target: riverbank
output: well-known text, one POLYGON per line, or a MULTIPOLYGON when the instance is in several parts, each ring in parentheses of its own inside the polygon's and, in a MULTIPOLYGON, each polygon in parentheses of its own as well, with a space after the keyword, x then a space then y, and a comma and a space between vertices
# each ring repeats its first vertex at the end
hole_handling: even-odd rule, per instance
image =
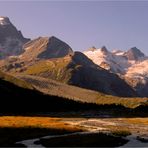
POLYGON ((74 117, 46 117, 34 117, 12 116, 0 116, 0 146, 23 146, 27 147, 32 146, 38 146, 36 147, 43 146, 48 147, 53 146, 51 147, 58 146, 87 146, 85 145, 92 146, 111 146, 118 147, 126 145, 126 144, 130 146, 135 146, 139 144, 139 146, 148 146, 147 137, 148 139, 148 118, 117 118, 103 117, 99 118, 99 117, 94 118, 80 117, 72 118, 74 117), (81 138, 81 141, 77 140, 81 138))

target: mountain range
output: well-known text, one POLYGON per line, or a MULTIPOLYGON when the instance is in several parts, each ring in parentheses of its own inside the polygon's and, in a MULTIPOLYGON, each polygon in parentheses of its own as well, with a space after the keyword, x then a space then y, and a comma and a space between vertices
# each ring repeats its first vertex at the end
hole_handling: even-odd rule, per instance
MULTIPOLYGON (((88 50, 83 52, 73 51, 71 47, 68 44, 53 36, 49 37, 39 37, 35 39, 31 40, 23 37, 22 33, 16 29, 16 28, 10 21, 8 17, 0 17, 0 55, 1 53, 0 67, 1 71, 26 82, 34 87, 38 88, 40 84, 44 86, 39 80, 54 81, 53 85, 57 87, 57 83, 71 87, 76 86, 80 88, 84 88, 89 91, 91 90, 108 95, 123 97, 148 97, 147 88, 148 85, 146 65, 148 61, 148 58, 140 50, 135 47, 125 51, 116 50, 109 52, 105 46, 99 49, 93 47, 88 50)), ((48 87, 45 87, 41 92, 46 92, 48 87)), ((65 91, 66 94, 70 94, 65 91)))
POLYGON ((132 48, 126 51, 117 50, 109 51, 107 49, 104 45, 103 47, 98 49, 94 48, 91 50, 92 48, 83 52, 87 57, 91 59, 94 63, 103 68, 113 73, 115 73, 118 75, 128 83, 140 96, 148 96, 147 85, 148 87, 148 67, 147 65, 148 61, 148 57, 138 49, 135 47, 132 48))

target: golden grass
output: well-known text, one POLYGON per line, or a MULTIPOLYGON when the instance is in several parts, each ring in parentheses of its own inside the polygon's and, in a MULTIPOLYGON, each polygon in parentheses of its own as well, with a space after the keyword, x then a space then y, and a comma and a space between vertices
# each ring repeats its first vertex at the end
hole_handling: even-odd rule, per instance
MULTIPOLYGON (((117 128, 118 124, 118 123, 127 124, 134 124, 132 125, 136 124, 143 125, 141 124, 146 125, 148 125, 148 117, 144 118, 139 118, 133 117, 135 118, 116 118, 106 119, 106 120, 115 123, 113 122, 117 123, 116 126, 117 128)), ((125 124, 124 126, 126 127, 125 124)))
POLYGON ((132 124, 140 124, 147 125, 148 127, 148 118, 124 118, 124 120, 122 121, 132 124))
POLYGON ((50 74, 55 78, 53 79, 59 80, 63 82, 67 82, 69 80, 71 73, 72 68, 68 70, 70 71, 64 71, 64 69, 67 65, 67 64, 70 59, 66 58, 63 59, 55 60, 40 61, 36 64, 29 67, 28 68, 22 75, 18 74, 13 76, 0 72, 0 77, 7 81, 8 81, 17 85, 24 88, 32 89, 36 88, 37 90, 42 92, 46 94, 53 95, 73 100, 101 105, 107 105, 105 104, 112 105, 112 104, 121 105, 130 108, 135 108, 140 105, 144 103, 148 102, 148 98, 128 98, 120 97, 104 94, 100 92, 90 90, 77 87, 68 85, 55 81, 45 78, 40 77, 40 74, 42 77, 42 73, 44 76, 44 73, 50 76, 50 74), (38 86, 32 82, 34 82, 35 81, 33 80, 38 81, 38 86), (39 75, 38 77, 34 76, 29 76, 25 74, 34 75, 39 75), (43 85, 46 84, 46 88, 41 86, 45 86, 43 85))
POLYGON ((50 69, 53 69, 54 68, 54 64, 51 63, 53 62, 47 62, 42 61, 38 62, 38 64, 31 66, 23 73, 28 74, 39 74, 45 72, 46 72, 50 69))
POLYGON ((18 78, 7 73, 2 73, 4 72, 0 71, 0 77, 1 79, 12 83, 23 88, 33 89, 33 86, 29 83, 23 80, 19 79, 18 78))
POLYGON ((105 104, 111 104, 122 105, 129 108, 135 108, 144 103, 148 101, 148 98, 129 98, 119 97, 108 95, 103 94, 102 96, 100 92, 100 97, 98 92, 98 97, 96 101, 96 104, 100 104, 98 105, 105 104))
POLYGON ((109 122, 115 123, 115 125, 103 125, 103 127, 107 129, 113 133, 122 134, 137 132, 139 131, 143 133, 143 132, 147 132, 148 130, 148 118, 112 118, 108 119, 103 119, 104 121, 109 122))
POLYGON ((0 118, 0 128, 6 127, 21 128, 29 127, 34 128, 44 128, 59 129, 71 131, 79 131, 80 129, 80 127, 77 127, 73 125, 70 125, 66 123, 59 121, 61 120, 57 118, 45 117, 30 117, 14 116, 3 116, 1 117, 0 118))
POLYGON ((38 90, 46 94, 53 95, 69 99, 86 103, 92 103, 100 105, 114 105, 112 104, 121 105, 130 108, 135 108, 140 105, 144 103, 148 102, 148 98, 130 98, 120 97, 109 95, 99 92, 82 88, 70 85, 69 85, 59 82, 50 79, 39 77, 41 76, 33 76, 20 74, 16 76, 20 77, 19 78, 31 84, 38 90), (76 92, 78 93, 75 93, 76 92))
POLYGON ((49 135, 59 135, 68 133, 79 132, 83 129, 72 125, 67 124, 63 122, 60 122, 60 119, 56 118, 44 117, 32 117, 14 116, 1 116, 0 119, 0 147, 19 147, 24 145, 20 145, 14 144, 18 141, 37 138, 49 135))
POLYGON ((67 66, 69 58, 65 57, 67 58, 62 59, 64 58, 59 58, 58 60, 52 59, 53 60, 48 60, 44 61, 46 60, 39 61, 36 65, 36 63, 28 67, 27 67, 26 71, 23 72, 23 74, 31 75, 44 76, 45 74, 47 78, 47 75, 52 76, 52 78, 57 80, 58 81, 67 82, 69 80, 71 73, 70 75, 71 70, 65 70, 65 69, 67 66))

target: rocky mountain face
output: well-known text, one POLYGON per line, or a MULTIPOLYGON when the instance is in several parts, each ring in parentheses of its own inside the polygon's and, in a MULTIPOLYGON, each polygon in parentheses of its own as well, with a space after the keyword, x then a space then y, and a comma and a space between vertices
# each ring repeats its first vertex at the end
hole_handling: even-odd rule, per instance
POLYGON ((138 49, 135 47, 132 48, 127 51, 115 50, 111 52, 107 50, 108 49, 103 50, 104 46, 103 48, 97 49, 93 51, 86 51, 83 53, 95 63, 101 67, 112 72, 117 74, 125 80, 139 95, 144 97, 147 96, 148 96, 148 86, 148 66, 147 68, 148 61, 148 57, 138 49))
POLYGON ((124 56, 127 57, 128 60, 132 60, 135 61, 144 59, 145 56, 144 53, 143 53, 138 49, 135 47, 132 48, 128 50, 128 51, 124 53, 124 56))
POLYGON ((23 52, 22 48, 23 44, 29 41, 29 39, 23 37, 22 33, 16 29, 16 28, 10 21, 8 17, 0 17, 0 59, 1 59, 5 58, 9 56, 13 56, 21 54, 23 52))
POLYGON ((72 55, 73 53, 73 52, 70 46, 64 42, 53 36, 51 37, 40 37, 36 39, 30 41, 25 44, 24 45, 22 49, 24 52, 21 54, 17 56, 12 56, 4 60, 1 60, 0 62, 0 66, 3 71, 10 72, 20 72, 24 71, 27 67, 36 63, 39 61, 45 60, 49 60, 51 59, 64 57, 67 55, 72 55))
POLYGON ((63 57, 69 54, 72 54, 73 52, 70 46, 68 45, 64 42, 53 36, 49 37, 40 37, 31 41, 27 43, 23 46, 24 53, 22 54, 21 55, 19 58, 25 60, 42 59, 58 58, 63 57))

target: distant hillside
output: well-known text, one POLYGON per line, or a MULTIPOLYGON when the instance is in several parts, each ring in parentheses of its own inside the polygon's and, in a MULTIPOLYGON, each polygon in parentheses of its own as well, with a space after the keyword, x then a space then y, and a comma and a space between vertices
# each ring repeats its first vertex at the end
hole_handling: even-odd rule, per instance
POLYGON ((50 111, 64 111, 69 110, 82 109, 82 110, 87 108, 90 106, 97 106, 92 104, 85 105, 84 103, 78 102, 68 99, 62 98, 64 97, 59 97, 55 95, 46 95, 33 87, 32 86, 32 85, 27 82, 14 77, 6 74, 6 76, 4 73, 0 72, 0 102, 1 100, 0 107, 0 114, 10 113, 14 114, 13 113, 21 114, 19 113, 28 113, 30 114, 42 112, 42 113, 46 113, 50 111))
POLYGON ((59 83, 52 80, 47 80, 43 78, 38 78, 30 76, 19 76, 19 79, 9 75, 2 73, 0 73, 1 77, 0 78, 0 115, 9 114, 30 114, 47 113, 51 111, 57 112, 66 111, 89 111, 87 110, 105 111, 120 114, 131 113, 129 114, 138 113, 145 115, 147 113, 146 110, 148 103, 148 98, 121 98, 110 96, 100 93, 71 86, 59 83), (73 95, 75 91, 78 94, 73 95), (134 110, 129 109, 131 108, 135 108, 134 110), (16 79, 18 81, 12 81, 16 79), (59 94, 57 91, 55 90, 59 90, 59 94), (144 106, 141 109, 140 106, 144 106), (20 80, 20 78, 23 79, 24 80, 20 80), (15 84, 12 83, 15 82, 15 84))
POLYGON ((71 99, 69 100, 79 101, 85 103, 91 103, 99 105, 112 105, 110 104, 122 105, 129 108, 134 108, 146 102, 147 102, 148 98, 130 98, 118 97, 110 95, 107 95, 103 93, 95 91, 82 88, 70 85, 65 84, 49 79, 36 76, 24 75, 18 75, 17 77, 27 82, 32 84, 34 88, 46 94, 48 94, 54 96, 58 96, 64 98, 71 99))
MULTIPOLYGON (((1 82, 5 82, 9 84, 10 83, 19 87, 25 88, 28 89, 34 89, 34 87, 32 85, 25 81, 10 75, 11 74, 7 74, 1 71, 0 72, 0 80, 1 82)), ((11 91, 13 92, 13 90, 8 90, 11 91)), ((3 89, 2 87, 1 89, 3 89)), ((5 96, 5 93, 4 94, 5 96)))

